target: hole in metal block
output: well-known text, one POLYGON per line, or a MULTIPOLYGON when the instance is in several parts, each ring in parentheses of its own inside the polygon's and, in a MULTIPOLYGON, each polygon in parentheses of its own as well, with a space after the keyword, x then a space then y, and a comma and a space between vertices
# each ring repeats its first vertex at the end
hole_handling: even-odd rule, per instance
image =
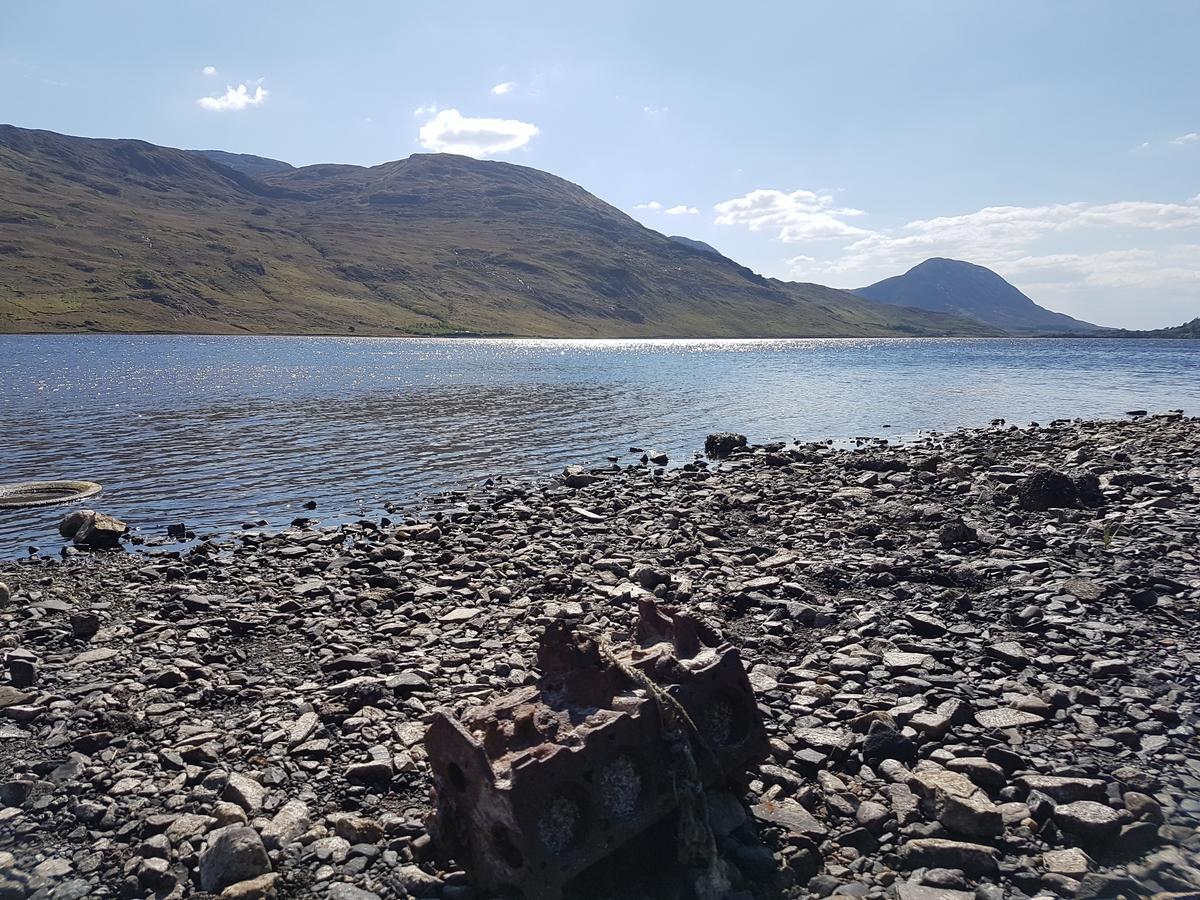
POLYGON ((497 823, 493 826, 491 834, 492 841, 500 857, 510 868, 517 869, 524 865, 524 857, 513 841, 511 832, 501 824, 497 823))

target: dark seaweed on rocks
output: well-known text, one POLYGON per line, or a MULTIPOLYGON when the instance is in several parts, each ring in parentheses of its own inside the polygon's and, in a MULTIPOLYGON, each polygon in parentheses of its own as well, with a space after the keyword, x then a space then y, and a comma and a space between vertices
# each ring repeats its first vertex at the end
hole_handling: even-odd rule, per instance
MULTIPOLYGON (((1200 890, 1200 743, 1197 739, 1200 660, 1200 421, 1176 415, 1125 422, 1061 422, 1050 428, 984 428, 856 453, 819 444, 747 446, 720 463, 577 470, 545 483, 509 482, 430 499, 412 519, 322 527, 315 521, 274 535, 253 529, 182 552, 23 561, 0 570, 0 897, 220 897, 471 898, 464 873, 431 864, 423 829, 430 779, 421 739, 432 709, 464 710, 534 680, 536 636, 558 618, 622 639, 645 592, 702 614, 738 646, 762 708, 773 751, 743 796, 710 794, 709 818, 734 880, 730 898, 845 896, 932 900, 1179 894, 1200 890)), ((571 897, 681 897, 671 872, 670 822, 568 891, 571 897)))

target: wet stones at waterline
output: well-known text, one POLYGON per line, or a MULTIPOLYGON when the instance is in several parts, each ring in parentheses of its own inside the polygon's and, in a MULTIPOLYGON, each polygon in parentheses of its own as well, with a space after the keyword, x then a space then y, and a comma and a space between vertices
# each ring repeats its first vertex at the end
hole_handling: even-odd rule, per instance
POLYGON ((128 525, 117 518, 90 510, 81 509, 72 512, 63 517, 59 524, 59 531, 63 538, 71 539, 76 547, 88 550, 111 550, 119 548, 121 539, 129 530, 128 525))
MULTIPOLYGON (((12 595, 0 608, 0 897, 106 897, 261 896, 336 898, 476 897, 460 860, 436 861, 425 826, 435 773, 423 739, 437 709, 461 723, 492 699, 538 685, 537 643, 552 622, 591 634, 629 635, 648 597, 712 623, 742 658, 769 744, 744 790, 710 786, 703 803, 730 896, 745 898, 839 896, 933 900, 1181 894, 1200 890, 1200 683, 1200 422, 1149 416, 1123 422, 1064 422, 1048 428, 985 428, 854 450, 821 444, 747 445, 706 467, 586 469, 588 484, 498 479, 491 486, 432 498, 404 519, 247 531, 159 554, 96 554, 9 563, 1 574, 12 595), (1017 485, 1044 469, 1071 478, 1076 498, 1066 505, 1030 509, 1017 485), (1092 478, 1102 504, 1080 497, 1082 475, 1092 478)), ((682 893, 674 828, 667 824, 565 886, 567 898, 656 897, 682 893)), ((547 839, 570 834, 568 806, 548 806, 547 839)), ((609 773, 617 811, 634 783, 623 766, 609 773)))

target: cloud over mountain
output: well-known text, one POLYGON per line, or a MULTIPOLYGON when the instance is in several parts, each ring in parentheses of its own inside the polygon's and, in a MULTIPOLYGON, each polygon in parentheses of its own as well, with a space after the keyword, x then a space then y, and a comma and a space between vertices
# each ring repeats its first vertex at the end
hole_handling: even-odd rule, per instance
POLYGON ((509 119, 463 117, 457 109, 447 109, 439 112, 420 128, 419 135, 421 146, 430 151, 460 154, 479 158, 484 158, 510 152, 526 145, 540 132, 535 124, 509 119))

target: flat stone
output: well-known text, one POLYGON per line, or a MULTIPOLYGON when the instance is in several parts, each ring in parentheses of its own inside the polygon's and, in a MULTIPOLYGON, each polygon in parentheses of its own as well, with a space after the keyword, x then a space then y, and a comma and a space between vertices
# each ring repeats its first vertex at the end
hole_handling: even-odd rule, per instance
POLYGON ((1016 777, 1016 784, 1027 791, 1039 791, 1059 803, 1068 803, 1079 800, 1098 800, 1104 797, 1105 782, 1099 779, 1031 774, 1016 777))
POLYGON ((998 869, 996 849, 985 845, 935 838, 922 838, 909 841, 901 847, 900 856, 906 868, 934 867, 958 869, 971 876, 994 873, 998 869))
POLYGON ((12 706, 17 706, 29 704, 34 699, 36 695, 32 693, 21 691, 14 687, 7 685, 0 685, 0 709, 6 708, 12 706))
POLYGON ((772 824, 784 829, 791 834, 811 838, 824 838, 828 830, 796 801, 788 799, 763 801, 751 807, 752 814, 758 819, 772 824))
POLYGON ((828 728, 803 728, 794 730, 793 735, 799 742, 808 747, 830 756, 839 756, 848 753, 853 745, 854 737, 851 733, 840 729, 828 728))
POLYGON ((1105 804, 1089 800, 1081 800, 1060 805, 1054 809, 1053 816, 1055 823, 1064 830, 1086 840, 1100 841, 1114 836, 1120 831, 1121 817, 1118 812, 1105 804))
POLYGON ((1043 723, 1046 721, 1040 716, 1014 709, 996 708, 997 709, 981 710, 975 714, 976 721, 982 728, 1001 729, 1014 728, 1043 723))
POLYGON ((85 651, 72 658, 68 664, 71 667, 94 664, 107 661, 120 655, 118 650, 110 648, 97 648, 85 651))
POLYGON ((1042 862, 1047 872, 1064 875, 1071 878, 1080 879, 1090 871, 1090 859, 1083 851, 1077 848, 1058 850, 1047 850, 1042 855, 1042 862))
POLYGON ((330 886, 328 894, 329 900, 381 900, 380 895, 373 892, 362 889, 350 884, 344 883, 336 883, 330 886))
POLYGON ((882 654, 883 665, 893 672, 899 672, 924 668, 932 662, 932 658, 929 654, 893 651, 889 651, 882 654))
POLYGON ((1092 580, 1078 577, 1069 579, 1062 585, 1062 589, 1067 593, 1081 600, 1088 602, 1093 602, 1102 598, 1106 592, 1105 587, 1092 580))
POLYGON ((971 892, 916 884, 909 882, 902 882, 896 889, 897 900, 975 900, 975 894, 971 892))
POLYGON ((295 746, 304 742, 312 735, 319 724, 318 714, 310 711, 303 714, 289 727, 287 735, 287 743, 291 746, 295 746))
POLYGON ((1028 654, 1020 644, 1012 641, 993 643, 985 648, 985 653, 989 656, 1014 665, 1024 666, 1030 662, 1028 654))
POLYGON ((279 876, 271 871, 255 878, 238 882, 225 888, 220 895, 221 900, 270 900, 276 896, 275 884, 279 876))

